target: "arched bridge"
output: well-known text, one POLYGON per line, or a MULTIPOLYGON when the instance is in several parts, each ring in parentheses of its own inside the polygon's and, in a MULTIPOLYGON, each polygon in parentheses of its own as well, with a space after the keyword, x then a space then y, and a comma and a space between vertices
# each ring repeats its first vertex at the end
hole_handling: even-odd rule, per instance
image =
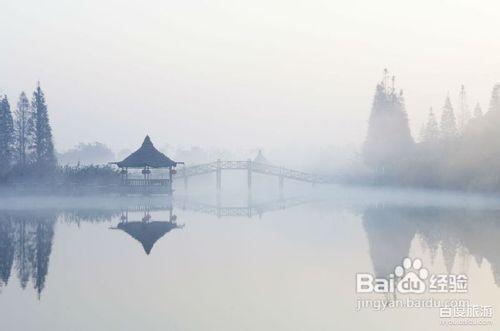
POLYGON ((191 166, 178 168, 174 178, 180 179, 184 179, 184 183, 187 188, 188 178, 200 175, 215 173, 216 175, 216 186, 219 191, 221 188, 222 170, 243 170, 247 171, 247 176, 248 188, 251 188, 252 184, 252 173, 257 173, 272 176, 279 178, 279 184, 280 188, 283 188, 284 179, 290 179, 314 184, 319 183, 329 183, 328 179, 324 176, 304 172, 268 164, 256 162, 251 160, 243 161, 223 161, 219 159, 215 162, 191 166))

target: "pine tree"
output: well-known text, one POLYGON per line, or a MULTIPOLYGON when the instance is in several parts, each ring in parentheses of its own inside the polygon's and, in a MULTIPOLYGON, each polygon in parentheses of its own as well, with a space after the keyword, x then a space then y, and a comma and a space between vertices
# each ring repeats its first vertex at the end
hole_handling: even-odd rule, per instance
POLYGON ((441 119, 441 134, 444 139, 451 139, 457 136, 457 132, 456 121, 452 105, 449 96, 448 96, 445 101, 443 108, 441 119))
POLYGON ((13 158, 14 137, 13 120, 9 102, 6 95, 0 101, 0 173, 5 174, 10 168, 12 164, 13 158))
POLYGON ((52 133, 50 125, 45 97, 39 83, 38 83, 33 95, 31 103, 31 119, 33 123, 33 140, 32 147, 34 154, 34 160, 38 167, 45 170, 53 169, 56 164, 56 160, 52 138, 52 133))
POLYGON ((431 106, 429 113, 427 122, 424 128, 422 140, 424 142, 434 142, 438 140, 439 138, 439 133, 440 135, 438 123, 434 114, 432 107, 431 106))
POLYGON ((488 111, 495 112, 500 112, 500 84, 498 83, 494 85, 491 95, 491 97, 488 111))
POLYGON ((396 167, 409 156, 414 146, 414 142, 410 132, 406 110, 402 91, 397 93, 394 86, 394 76, 392 79, 392 85, 388 87, 387 78, 388 72, 384 69, 384 77, 381 83, 377 85, 369 121, 367 136, 363 148, 363 157, 366 163, 375 169, 381 174, 396 167))
POLYGON ((476 118, 477 119, 482 117, 483 115, 481 107, 479 103, 480 102, 477 102, 475 107, 474 110, 474 118, 476 118))
POLYGON ((33 141, 32 137, 33 129, 33 123, 30 116, 30 104, 25 92, 22 92, 19 97, 15 114, 14 128, 15 130, 15 155, 18 164, 22 167, 26 166, 29 160, 28 156, 28 149, 33 141))
POLYGON ((464 85, 461 85, 459 96, 458 118, 458 130, 459 132, 463 132, 467 124, 470 119, 470 112, 467 103, 466 94, 464 85))

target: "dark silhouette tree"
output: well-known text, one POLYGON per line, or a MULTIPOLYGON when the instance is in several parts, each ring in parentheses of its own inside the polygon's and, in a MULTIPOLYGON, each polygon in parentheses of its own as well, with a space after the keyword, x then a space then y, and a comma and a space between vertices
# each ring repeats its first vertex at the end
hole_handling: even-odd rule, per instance
POLYGON ((45 97, 39 83, 38 83, 33 95, 31 105, 31 116, 33 123, 33 143, 32 147, 34 154, 34 161, 38 168, 45 170, 52 170, 56 165, 56 160, 53 143, 51 127, 50 125, 45 97))
POLYGON ((4 174, 9 171, 12 164, 13 158, 14 137, 13 120, 11 111, 7 96, 4 96, 0 101, 0 173, 4 174))
POLYGON ((443 107, 441 119, 441 137, 447 140, 455 138, 457 135, 457 131, 456 120, 454 112, 449 96, 446 97, 445 103, 443 107))
POLYGON ((367 136, 363 148, 363 156, 365 163, 377 171, 382 174, 395 169, 410 156, 414 146, 414 142, 409 128, 407 114, 405 108, 403 95, 401 90, 398 94, 394 86, 394 75, 392 78, 392 85, 388 86, 387 70, 385 70, 383 80, 377 85, 369 120, 367 136))
POLYGON ((30 115, 30 103, 25 93, 26 92, 22 92, 17 103, 17 107, 15 111, 15 119, 14 123, 15 135, 15 157, 17 162, 21 167, 25 167, 28 162, 29 158, 28 151, 29 153, 29 148, 33 143, 33 139, 32 134, 34 133, 32 117, 30 115))

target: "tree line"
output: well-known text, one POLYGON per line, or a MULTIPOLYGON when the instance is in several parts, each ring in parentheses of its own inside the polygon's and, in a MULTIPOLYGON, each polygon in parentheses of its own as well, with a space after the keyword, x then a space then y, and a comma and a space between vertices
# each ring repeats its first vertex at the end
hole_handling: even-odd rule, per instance
POLYGON ((415 140, 411 134, 402 91, 396 91, 394 78, 390 79, 386 70, 382 81, 377 84, 369 120, 367 134, 362 153, 364 162, 371 170, 370 181, 375 184, 389 184, 450 189, 489 191, 500 191, 500 84, 495 84, 492 90, 488 110, 483 113, 480 103, 476 103, 472 111, 468 105, 465 86, 461 86, 458 95, 458 105, 455 111, 449 94, 445 99, 439 115, 431 107, 428 113, 428 117, 421 130, 419 139, 415 140))
POLYGON ((80 165, 68 166, 58 166, 45 95, 38 82, 30 100, 25 92, 21 92, 13 111, 6 95, 0 97, 0 183, 5 192, 12 193, 62 193, 77 194, 81 193, 81 187, 91 191, 107 186, 116 184, 119 180, 118 171, 108 166, 80 165))
POLYGON ((4 180, 14 174, 26 174, 36 172, 39 174, 53 171, 57 164, 54 148, 51 125, 50 125, 47 105, 44 93, 41 88, 40 83, 38 83, 33 93, 30 101, 25 92, 21 92, 18 99, 14 111, 11 110, 11 106, 6 95, 2 96, 0 102, 0 177, 4 180))

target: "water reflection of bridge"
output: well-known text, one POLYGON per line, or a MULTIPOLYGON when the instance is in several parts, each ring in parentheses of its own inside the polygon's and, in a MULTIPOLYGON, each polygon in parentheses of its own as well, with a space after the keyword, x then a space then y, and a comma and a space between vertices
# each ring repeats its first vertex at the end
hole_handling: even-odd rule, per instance
POLYGON ((256 215, 261 216, 266 213, 279 210, 282 210, 305 204, 312 201, 311 197, 297 196, 296 197, 280 198, 263 202, 254 203, 249 198, 246 205, 232 206, 222 205, 220 199, 218 198, 216 203, 212 204, 198 201, 188 197, 174 199, 168 204, 163 204, 139 205, 127 208, 128 211, 167 211, 174 207, 184 211, 189 211, 211 215, 219 217, 251 217, 256 215))
POLYGON ((215 205, 199 202, 190 199, 178 200, 180 201, 174 200, 174 205, 183 210, 187 210, 212 215, 219 217, 251 217, 255 215, 261 216, 265 213, 278 210, 282 210, 310 202, 310 198, 298 196, 298 197, 282 198, 260 203, 253 203, 249 201, 246 206, 222 206, 219 201, 215 205))

